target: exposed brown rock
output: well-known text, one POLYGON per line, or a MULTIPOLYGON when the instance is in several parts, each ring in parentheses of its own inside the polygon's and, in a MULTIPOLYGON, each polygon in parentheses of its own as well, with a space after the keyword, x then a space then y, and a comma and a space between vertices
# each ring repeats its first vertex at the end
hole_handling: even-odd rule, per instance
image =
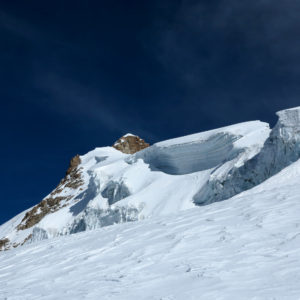
POLYGON ((32 238, 32 234, 29 234, 24 240, 21 245, 21 246, 25 244, 26 242, 32 238))
POLYGON ((65 187, 70 187, 68 188, 76 189, 80 186, 83 185, 84 182, 81 177, 81 171, 80 173, 81 168, 72 170, 71 173, 69 173, 67 180, 64 181, 65 185, 65 187))
POLYGON ((18 230, 24 230, 29 228, 33 226, 39 222, 44 216, 50 213, 52 213, 58 210, 61 206, 61 204, 60 206, 62 200, 68 200, 72 197, 65 197, 59 196, 61 197, 56 197, 54 198, 50 197, 46 198, 43 200, 37 205, 27 212, 22 220, 22 221, 17 227, 18 230))
POLYGON ((80 186, 84 183, 81 177, 81 172, 80 172, 82 168, 78 168, 81 162, 80 156, 77 154, 76 156, 71 159, 69 166, 67 170, 66 175, 60 182, 57 188, 50 194, 54 193, 58 193, 62 191, 64 187, 68 187, 74 189, 78 188, 80 186))
POLYGON ((76 189, 84 183, 81 177, 81 168, 78 168, 81 162, 79 155, 77 155, 72 158, 65 177, 61 180, 59 184, 54 191, 51 192, 50 196, 49 196, 43 200, 37 205, 27 212, 21 222, 17 227, 18 230, 24 230, 29 228, 40 222, 43 217, 48 214, 56 211, 60 208, 66 204, 60 205, 63 200, 67 201, 71 199, 71 196, 54 196, 61 193, 65 187, 76 189))
POLYGON ((81 162, 80 156, 78 154, 72 158, 70 162, 69 167, 67 170, 66 175, 68 175, 78 167, 78 166, 81 162))
POLYGON ((116 149, 124 153, 129 154, 133 154, 137 152, 150 146, 149 144, 144 141, 144 140, 137 136, 129 134, 127 134, 116 141, 113 146, 116 149))
POLYGON ((5 250, 5 246, 9 243, 9 239, 7 238, 2 238, 4 239, 0 239, 0 251, 3 250, 5 250))

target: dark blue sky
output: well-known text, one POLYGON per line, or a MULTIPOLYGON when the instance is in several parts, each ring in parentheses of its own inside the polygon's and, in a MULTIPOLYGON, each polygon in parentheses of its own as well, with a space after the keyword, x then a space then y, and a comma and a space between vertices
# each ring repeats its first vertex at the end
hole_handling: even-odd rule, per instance
POLYGON ((0 224, 19 212, 37 203, 53 189, 64 175, 70 158, 78 153, 83 154, 96 147, 110 145, 123 134, 129 132, 137 134, 152 143, 161 140, 188 134, 243 121, 258 119, 274 124, 276 110, 300 105, 300 2, 296 0, 260 0, 154 1, 16 1, 0 2, 0 57, 1 143, 0 153, 2 166, 0 224))

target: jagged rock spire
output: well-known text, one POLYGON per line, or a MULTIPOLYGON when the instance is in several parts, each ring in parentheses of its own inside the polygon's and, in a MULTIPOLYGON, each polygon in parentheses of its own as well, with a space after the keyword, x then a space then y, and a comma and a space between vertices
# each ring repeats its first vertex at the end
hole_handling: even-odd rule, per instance
POLYGON ((147 144, 144 140, 137 136, 132 134, 128 133, 116 141, 112 147, 124 153, 128 154, 132 154, 137 152, 150 146, 148 142, 147 144))

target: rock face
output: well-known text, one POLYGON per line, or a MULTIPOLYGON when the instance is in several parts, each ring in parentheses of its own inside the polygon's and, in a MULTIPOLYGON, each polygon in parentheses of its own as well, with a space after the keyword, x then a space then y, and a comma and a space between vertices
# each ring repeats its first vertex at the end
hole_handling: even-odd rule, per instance
POLYGON ((21 222, 17 227, 18 230, 24 230, 32 227, 42 220, 47 214, 52 213, 58 210, 63 206, 67 204, 65 203, 72 197, 65 195, 59 195, 67 188, 76 189, 82 185, 83 183, 79 166, 81 162, 79 155, 77 155, 71 159, 66 175, 60 182, 58 186, 53 190, 49 196, 44 199, 37 205, 27 212, 21 222))
POLYGON ((137 152, 150 146, 149 144, 139 137, 135 135, 130 134, 126 134, 115 142, 113 146, 116 149, 126 154, 133 154, 137 152))
POLYGON ((76 156, 71 159, 68 170, 67 169, 66 175, 68 175, 72 173, 78 166, 81 162, 80 156, 77 154, 76 156))
POLYGON ((5 246, 9 243, 9 239, 5 238, 1 239, 0 240, 0 251, 3 250, 5 250, 5 246))

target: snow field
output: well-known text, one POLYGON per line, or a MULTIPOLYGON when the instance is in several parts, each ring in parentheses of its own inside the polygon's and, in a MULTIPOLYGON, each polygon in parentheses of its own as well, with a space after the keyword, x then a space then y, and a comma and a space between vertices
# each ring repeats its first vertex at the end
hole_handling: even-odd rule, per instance
POLYGON ((298 161, 262 184, 231 199, 203 207, 197 207, 162 217, 153 217, 144 221, 115 225, 91 231, 48 240, 0 253, 0 299, 164 299, 300 299, 300 220, 299 216, 300 204, 300 162, 298 161))

